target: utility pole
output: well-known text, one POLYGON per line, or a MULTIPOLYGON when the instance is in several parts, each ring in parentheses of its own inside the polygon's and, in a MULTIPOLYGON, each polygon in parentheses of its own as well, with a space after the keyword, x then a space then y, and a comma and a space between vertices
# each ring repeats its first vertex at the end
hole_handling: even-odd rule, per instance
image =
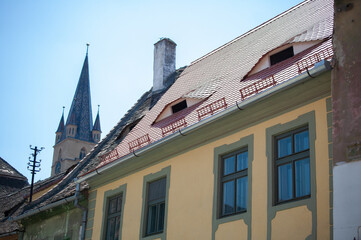
POLYGON ((33 202, 32 201, 33 190, 34 180, 34 175, 41 170, 40 165, 41 160, 37 161, 36 162, 36 157, 44 148, 45 147, 41 147, 40 149, 35 146, 35 148, 32 148, 31 144, 29 148, 35 152, 30 155, 33 156, 33 160, 32 161, 30 156, 27 169, 31 172, 32 176, 31 187, 30 192, 30 196, 29 203, 33 202))

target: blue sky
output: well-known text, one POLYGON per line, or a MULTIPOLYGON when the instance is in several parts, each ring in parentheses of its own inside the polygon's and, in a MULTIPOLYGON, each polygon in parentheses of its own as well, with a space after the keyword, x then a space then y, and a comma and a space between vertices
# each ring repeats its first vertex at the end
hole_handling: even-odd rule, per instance
POLYGON ((63 106, 65 106, 65 118, 69 110, 86 52, 86 43, 90 43, 89 54, 89 66, 93 113, 94 120, 99 103, 101 124, 104 137, 143 93, 151 88, 153 72, 153 44, 163 37, 168 37, 177 43, 177 68, 188 65, 198 58, 297 4, 302 0, 269 0, 247 1, 242 0, 204 1, 142 1, 138 0, 128 1, 94 1, 76 0, 51 1, 1 0, 0 5, 0 146, 0 156, 31 180, 30 172, 26 168, 31 151, 29 145, 45 147, 38 157, 42 160, 41 172, 36 175, 35 180, 45 179, 50 176, 55 134, 61 115, 63 106))

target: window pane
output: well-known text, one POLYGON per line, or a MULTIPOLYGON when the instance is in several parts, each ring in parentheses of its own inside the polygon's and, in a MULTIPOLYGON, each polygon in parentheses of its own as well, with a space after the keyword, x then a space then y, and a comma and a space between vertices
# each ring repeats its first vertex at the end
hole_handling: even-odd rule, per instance
POLYGON ((163 178, 156 181, 149 183, 148 196, 148 201, 151 201, 159 199, 165 198, 166 182, 166 178, 163 178))
POLYGON ((278 158, 279 158, 292 154, 292 137, 290 136, 288 137, 284 137, 286 138, 280 139, 278 141, 278 158))
POLYGON ((241 211, 245 211, 247 208, 247 190, 248 176, 237 179, 237 196, 236 200, 237 200, 236 210, 237 212, 241 211))
POLYGON ((248 168, 248 151, 241 153, 237 155, 237 171, 240 171, 248 168))
POLYGON ((117 198, 112 198, 111 200, 110 198, 109 205, 109 214, 112 214, 116 212, 117 208, 117 198))
POLYGON ((307 159, 300 160, 295 162, 296 191, 296 197, 300 197, 305 196, 310 194, 310 163, 309 158, 305 158, 307 159))
POLYGON ((115 218, 110 218, 112 219, 108 219, 107 230, 107 240, 111 240, 115 238, 114 237, 115 231, 114 233, 115 225, 115 218))
POLYGON ((292 191, 292 184, 293 186, 292 177, 292 166, 291 164, 287 164, 278 167, 278 187, 279 195, 278 197, 279 201, 283 201, 287 200, 292 199, 293 194, 292 191))
POLYGON ((308 130, 298 133, 294 135, 295 147, 295 151, 296 153, 301 151, 309 149, 309 134, 308 130))
POLYGON ((158 231, 163 231, 164 227, 164 223, 165 207, 165 203, 161 203, 159 206, 159 214, 158 227, 158 231))
POLYGON ((224 159, 224 175, 228 175, 228 174, 236 172, 235 171, 235 156, 231 156, 231 157, 224 159))
POLYGON ((114 235, 114 239, 117 240, 119 239, 119 235, 120 223, 120 216, 117 216, 115 219, 115 224, 114 235))
POLYGON ((118 197, 117 198, 117 212, 120 212, 121 210, 122 201, 122 197, 120 196, 118 197))
POLYGON ((156 205, 152 205, 154 206, 149 206, 148 210, 148 214, 147 229, 147 233, 150 234, 155 232, 156 230, 156 205))
POLYGON ((234 181, 230 181, 223 184, 223 202, 222 211, 222 215, 226 215, 234 212, 235 210, 234 208, 235 204, 234 199, 235 201, 235 190, 234 181))

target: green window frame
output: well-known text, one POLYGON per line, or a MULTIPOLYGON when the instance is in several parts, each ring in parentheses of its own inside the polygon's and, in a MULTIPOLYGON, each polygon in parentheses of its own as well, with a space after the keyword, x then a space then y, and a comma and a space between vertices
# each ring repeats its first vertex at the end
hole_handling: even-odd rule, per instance
POLYGON ((247 210, 247 198, 248 176, 248 148, 243 148, 239 150, 221 157, 221 166, 222 170, 220 179, 221 195, 220 197, 221 201, 220 209, 221 217, 224 217, 248 211, 247 210))
POLYGON ((166 239, 168 207, 168 202, 170 183, 171 169, 170 165, 166 167, 161 169, 160 171, 146 175, 143 179, 142 209, 141 222, 140 226, 139 239, 144 240, 159 239, 164 240, 166 239), (151 224, 153 228, 150 229, 151 224))
POLYGON ((123 195, 121 192, 120 194, 110 197, 107 200, 107 205, 106 226, 106 230, 105 239, 108 240, 113 240, 120 239, 120 228, 122 212, 122 207, 123 195))
POLYGON ((164 229, 165 206, 166 184, 166 177, 147 183, 147 206, 146 217, 147 221, 146 226, 146 236, 150 235, 162 233, 164 229))
POLYGON ((276 204, 279 204, 300 199, 309 198, 311 194, 310 175, 310 143, 308 126, 304 126, 287 132, 274 137, 274 160, 275 196, 276 204))
POLYGON ((104 191, 103 212, 103 219, 101 227, 101 239, 117 239, 117 240, 121 239, 122 233, 123 214, 126 198, 126 191, 127 185, 125 184, 113 189, 111 189, 105 192, 104 191))
MULTIPOLYGON (((254 135, 253 134, 242 137, 237 141, 232 143, 221 145, 214 148, 214 158, 213 162, 214 184, 213 200, 212 221, 212 240, 216 240, 216 233, 219 226, 226 223, 242 219, 248 227, 248 239, 251 239, 251 230, 252 222, 251 218, 252 212, 252 164, 254 156, 254 135), (243 177, 247 176, 247 184, 246 211, 239 211, 235 213, 222 216, 222 197, 223 193, 222 186, 222 180, 228 180, 222 177, 227 177, 232 175, 230 174, 224 174, 224 165, 222 162, 228 157, 237 154, 241 153, 245 153, 247 150, 247 171, 235 173, 235 177, 243 177)), ((236 165, 234 169, 237 169, 236 165)))

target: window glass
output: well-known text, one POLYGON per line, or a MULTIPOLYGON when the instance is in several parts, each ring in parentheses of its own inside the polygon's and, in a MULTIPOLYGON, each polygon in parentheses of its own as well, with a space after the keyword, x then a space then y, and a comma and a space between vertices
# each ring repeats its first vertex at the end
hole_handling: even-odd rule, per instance
POLYGON ((151 206, 149 206, 148 211, 148 226, 147 233, 150 234, 156 232, 156 220, 157 206, 155 205, 151 206))
POLYGON ((309 147, 309 133, 308 128, 304 127, 289 132, 277 138, 276 139, 276 144, 275 149, 277 153, 275 162, 276 176, 276 185, 278 189, 277 192, 277 202, 282 202, 303 197, 310 195, 310 170, 309 147))
POLYGON ((225 215, 233 213, 235 211, 234 206, 234 202, 235 198, 234 193, 235 195, 234 188, 235 190, 234 181, 230 181, 223 184, 223 205, 222 214, 225 215))
POLYGON ((222 201, 220 208, 221 210, 220 212, 222 216, 225 216, 246 211, 247 207, 247 192, 248 176, 247 178, 248 170, 248 151, 243 151, 234 152, 233 154, 229 154, 222 159, 223 170, 223 174, 221 177, 221 190, 222 192, 220 198, 222 201))
POLYGON ((117 198, 114 198, 110 200, 109 203, 109 214, 112 214, 116 212, 117 210, 117 198))
POLYGON ((292 136, 289 136, 278 140, 278 158, 279 158, 292 154, 292 136))
POLYGON ((244 211, 247 209, 247 194, 248 176, 237 179, 237 201, 236 210, 237 212, 244 211))
POLYGON ((292 199, 293 195, 292 190, 293 185, 292 170, 292 164, 284 164, 286 165, 279 166, 278 169, 278 187, 279 195, 278 197, 279 201, 283 201, 287 200, 292 199))
POLYGON ((148 184, 148 192, 147 203, 148 207, 147 216, 147 221, 146 234, 150 234, 159 233, 163 231, 164 227, 165 202, 166 188, 166 178, 163 178, 152 182, 148 184))
POLYGON ((165 203, 161 203, 160 205, 159 216, 158 226, 159 231, 163 231, 164 227, 164 223, 165 209, 165 203))
POLYGON ((164 198, 165 197, 166 179, 165 178, 149 183, 149 195, 148 200, 151 201, 164 198))
POLYGON ((232 157, 229 157, 225 159, 224 160, 224 175, 227 175, 235 172, 235 156, 230 156, 232 157))
POLYGON ((243 152, 237 155, 237 171, 240 171, 248 168, 248 152, 243 152))
POLYGON ((300 197, 310 195, 310 163, 309 158, 305 158, 307 159, 300 160, 295 162, 295 166, 296 190, 296 197, 300 197))
POLYGON ((303 151, 309 149, 309 137, 308 130, 301 132, 294 135, 295 147, 295 153, 303 151))
POLYGON ((106 240, 112 240, 119 239, 120 226, 121 214, 122 198, 122 194, 115 196, 108 199, 107 221, 106 224, 106 240))

